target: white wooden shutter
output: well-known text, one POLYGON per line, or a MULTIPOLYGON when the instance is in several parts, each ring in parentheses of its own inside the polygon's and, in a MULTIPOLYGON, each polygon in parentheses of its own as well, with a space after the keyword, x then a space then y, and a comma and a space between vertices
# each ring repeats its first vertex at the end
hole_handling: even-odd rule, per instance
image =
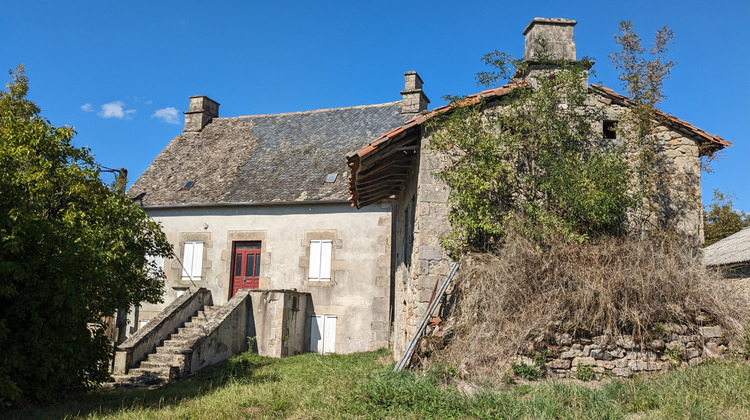
POLYGON ((188 280, 197 281, 201 279, 202 262, 203 252, 203 242, 185 242, 184 247, 184 252, 182 264, 183 268, 182 280, 188 280))
POLYGON ((323 340, 323 354, 335 353, 336 322, 337 318, 334 316, 324 316, 324 323, 325 325, 323 333, 324 333, 323 340))
POLYGON ((309 275, 308 277, 310 281, 331 281, 332 240, 311 240, 310 245, 310 258, 309 275))
POLYGON ((312 315, 310 351, 316 352, 322 354, 327 354, 336 352, 335 351, 336 321, 338 317, 331 315, 312 315))
POLYGON ((320 258, 321 252, 321 241, 317 240, 312 240, 310 244, 310 251, 309 274, 309 281, 320 281, 320 270, 321 262, 320 258))
POLYGON ((331 281, 331 269, 332 247, 332 242, 329 240, 321 241, 320 269, 320 273, 319 275, 320 281, 331 281))

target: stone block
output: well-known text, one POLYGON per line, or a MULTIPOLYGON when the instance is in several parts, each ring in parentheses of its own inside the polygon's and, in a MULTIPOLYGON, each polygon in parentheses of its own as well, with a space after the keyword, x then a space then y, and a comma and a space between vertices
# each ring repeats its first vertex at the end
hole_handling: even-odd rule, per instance
POLYGON ((595 365, 595 366, 610 370, 615 368, 617 366, 616 365, 615 361, 596 360, 595 365))
POLYGON ((388 312, 382 309, 385 309, 383 308, 373 308, 372 313, 372 321, 379 322, 387 322, 388 320, 388 312))
POLYGON ((701 353, 698 349, 694 348, 688 348, 686 351, 686 357, 689 359, 697 358, 698 357, 702 354, 701 353))
POLYGON ((546 363, 545 365, 550 368, 555 369, 570 369, 571 365, 571 360, 567 359, 555 359, 546 363))
POLYGON ((441 260, 444 256, 444 252, 442 248, 437 246, 432 246, 426 245, 419 248, 419 256, 420 260, 441 260))
POLYGON ((721 357, 722 353, 720 347, 717 343, 711 342, 709 342, 704 345, 703 350, 704 354, 706 358, 716 358, 721 357))
POLYGON ((614 361, 615 363, 615 367, 620 368, 624 368, 628 366, 628 362, 630 362, 626 359, 618 359, 614 361))
POLYGON ((572 350, 565 351, 561 353, 559 357, 562 359, 573 359, 577 357, 582 357, 583 354, 581 350, 576 350, 570 349, 572 350))
POLYGON ((632 372, 629 368, 625 367, 619 368, 619 367, 612 370, 612 374, 615 376, 622 377, 631 377, 633 373, 632 372))
POLYGON ((613 358, 621 358, 625 357, 626 353, 623 349, 619 348, 615 348, 615 349, 609 351, 613 358))
POLYGON ((578 366, 579 364, 588 366, 592 366, 596 364, 594 358, 590 357, 577 357, 572 360, 572 366, 578 366))
POLYGON ((663 370, 666 368, 667 364, 663 362, 658 362, 654 361, 652 362, 647 362, 646 365, 646 370, 649 371, 656 371, 663 370))
POLYGON ((700 330, 701 335, 706 338, 718 338, 722 336, 723 332, 722 333, 722 328, 719 326, 714 326, 712 327, 701 327, 700 330))
POLYGON ((605 368, 597 366, 594 366, 592 369, 594 373, 601 374, 605 372, 606 370, 605 368))
POLYGON ((650 347, 656 350, 661 350, 665 348, 665 344, 663 340, 657 339, 656 340, 652 340, 651 344, 650 342, 650 347))
POLYGON ((629 350, 634 348, 635 347, 635 343, 631 336, 623 336, 617 340, 617 346, 629 350))
POLYGON ((628 363, 628 368, 635 372, 640 371, 647 370, 648 362, 646 362, 642 360, 630 360, 628 363))
POLYGON ((592 357, 596 360, 601 360, 608 361, 613 359, 611 352, 606 351, 599 349, 593 349, 595 350, 591 350, 590 355, 592 357))

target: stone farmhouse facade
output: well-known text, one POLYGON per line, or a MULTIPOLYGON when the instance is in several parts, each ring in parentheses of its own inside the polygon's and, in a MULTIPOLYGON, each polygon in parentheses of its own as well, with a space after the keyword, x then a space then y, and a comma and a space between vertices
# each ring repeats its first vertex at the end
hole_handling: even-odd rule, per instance
MULTIPOLYGON (((186 291, 201 288, 209 290, 214 305, 222 305, 235 295, 239 289, 296 290, 310 293, 312 307, 310 328, 321 330, 318 346, 325 352, 348 353, 387 347, 390 339, 391 315, 391 280, 390 257, 392 200, 385 200, 364 210, 356 210, 348 201, 346 153, 366 145, 368 141, 416 116, 418 110, 411 105, 412 97, 424 97, 420 90, 406 88, 403 93, 404 100, 390 103, 284 114, 223 118, 218 115, 219 104, 205 96, 190 96, 190 108, 185 113, 185 130, 171 141, 129 190, 132 197, 143 194, 139 202, 153 219, 160 222, 175 251, 176 258, 162 262, 166 278, 163 304, 144 304, 130 314, 133 330, 144 325, 186 291)), ((406 75, 407 83, 418 77, 414 72, 406 75)))
MULTIPOLYGON (((128 192, 154 220, 160 222, 175 250, 176 258, 162 262, 166 278, 163 305, 144 304, 131 313, 131 325, 136 331, 184 294, 201 288, 209 291, 214 305, 222 305, 244 289, 287 290, 309 293, 306 327, 311 351, 349 353, 391 347, 396 358, 404 352, 430 302, 437 284, 449 273, 451 261, 439 242, 449 229, 448 187, 433 174, 447 163, 445 159, 428 148, 430 137, 423 124, 434 114, 451 111, 446 106, 427 112, 428 100, 417 72, 407 72, 400 102, 283 114, 220 118, 219 103, 205 96, 191 96, 183 132, 169 143, 128 192)), ((665 215, 679 218, 679 224, 686 233, 702 238, 699 159, 701 154, 732 144, 669 115, 658 114, 658 138, 677 171, 683 173, 696 197, 688 208, 665 209, 665 215)), ((548 38, 559 59, 576 60, 572 20, 535 18, 526 29, 527 61, 533 61, 533 38, 548 38)), ((628 99, 603 86, 590 86, 591 106, 604 107, 610 121, 616 121, 629 105, 628 99)), ((469 96, 470 100, 484 99, 488 110, 498 106, 500 99, 514 88, 533 82, 533 73, 510 84, 469 96)))
MULTIPOLYGON (((424 124, 436 114, 451 112, 451 104, 418 116, 372 141, 369 145, 347 156, 350 169, 350 187, 353 205, 362 209, 386 199, 396 199, 392 253, 394 272, 394 312, 392 345, 395 356, 400 357, 415 334, 432 298, 437 283, 449 274, 452 261, 439 242, 450 231, 448 198, 450 188, 434 174, 445 167, 447 159, 429 148, 430 136, 424 124)), ((682 179, 683 191, 667 191, 668 198, 661 203, 657 213, 662 219, 669 220, 686 235, 702 243, 703 229, 700 181, 700 156, 732 144, 719 137, 712 135, 670 115, 658 112, 654 116, 658 145, 674 173, 682 179)), ((531 65, 528 72, 509 84, 468 96, 468 104, 483 100, 486 113, 498 112, 502 98, 514 89, 534 85, 536 75, 549 73, 534 67, 536 39, 546 39, 551 60, 576 60, 576 49, 573 34, 574 20, 535 18, 523 32, 526 38, 524 59, 531 65)), ((631 104, 629 99, 603 86, 590 85, 588 105, 602 108, 605 116, 601 129, 603 141, 622 142, 630 139, 618 139, 607 126, 617 122, 631 104)))

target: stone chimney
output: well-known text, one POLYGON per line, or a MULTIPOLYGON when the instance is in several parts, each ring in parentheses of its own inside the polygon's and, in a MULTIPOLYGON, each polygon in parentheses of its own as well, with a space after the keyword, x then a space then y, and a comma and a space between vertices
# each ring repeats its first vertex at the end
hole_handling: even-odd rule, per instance
POLYGON ((219 116, 219 103, 203 95, 189 97, 190 101, 188 111, 184 111, 185 119, 184 132, 199 131, 212 121, 212 119, 219 116))
POLYGON ((405 79, 405 88, 400 92, 403 98, 401 112, 403 114, 415 114, 415 115, 427 110, 427 106, 430 102, 429 100, 422 90, 422 86, 423 82, 419 75, 414 71, 409 71, 404 73, 405 79))
POLYGON ((537 62, 540 59, 576 61, 576 48, 574 40, 574 26, 578 23, 574 20, 559 18, 540 18, 538 17, 533 19, 523 32, 525 36, 525 44, 524 61, 531 63, 537 62))

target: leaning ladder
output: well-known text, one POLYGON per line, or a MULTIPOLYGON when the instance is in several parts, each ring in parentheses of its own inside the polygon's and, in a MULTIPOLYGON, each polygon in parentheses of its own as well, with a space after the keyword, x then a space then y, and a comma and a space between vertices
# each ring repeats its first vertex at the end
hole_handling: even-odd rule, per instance
POLYGON ((445 291, 455 275, 459 266, 461 259, 459 261, 454 263, 453 264, 450 272, 443 281, 436 295, 435 295, 422 319, 420 326, 414 336, 411 340, 408 347, 401 360, 396 365, 394 368, 394 372, 402 371, 411 358, 416 346, 422 335, 426 327, 431 314, 439 304, 445 291))

